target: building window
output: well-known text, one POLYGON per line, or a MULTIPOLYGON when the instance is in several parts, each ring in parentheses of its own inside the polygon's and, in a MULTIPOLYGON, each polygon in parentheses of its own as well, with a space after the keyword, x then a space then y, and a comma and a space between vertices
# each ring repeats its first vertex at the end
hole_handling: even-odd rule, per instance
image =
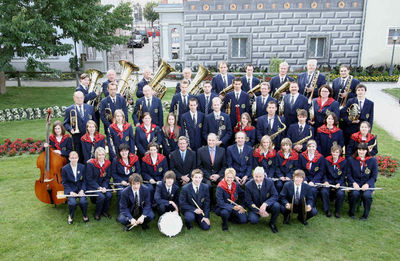
POLYGON ((323 58, 325 57, 325 53, 326 37, 311 37, 309 43, 308 52, 309 50, 309 55, 310 57, 319 58, 323 58))
MULTIPOLYGON (((399 35, 400 33, 400 28, 389 28, 387 38, 387 45, 393 45, 393 36, 396 30, 399 35)), ((399 38, 396 42, 396 44, 399 44, 399 38)))
POLYGON ((96 60, 96 49, 92 47, 86 47, 86 54, 87 60, 96 60))
POLYGON ((171 55, 172 59, 179 59, 180 57, 180 35, 178 29, 179 28, 173 28, 171 31, 171 55))
POLYGON ((246 51, 247 43, 248 39, 246 38, 232 38, 232 58, 246 58, 246 51))
POLYGON ((251 42, 251 35, 230 35, 229 37, 228 52, 229 62, 251 62, 251 49, 252 51, 251 42))

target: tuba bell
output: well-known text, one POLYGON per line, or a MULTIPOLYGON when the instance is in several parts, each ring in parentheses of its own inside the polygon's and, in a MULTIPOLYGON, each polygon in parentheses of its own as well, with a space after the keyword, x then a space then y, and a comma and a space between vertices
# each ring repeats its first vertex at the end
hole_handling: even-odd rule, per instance
POLYGON ((357 103, 353 103, 347 108, 348 118, 351 121, 355 121, 359 119, 361 112, 359 105, 357 103))
POLYGON ((191 82, 189 85, 189 93, 194 95, 196 96, 200 94, 203 91, 200 85, 200 84, 210 73, 205 67, 199 64, 198 72, 197 73, 195 77, 191 82))
POLYGON ((148 84, 152 88, 155 93, 155 96, 161 99, 163 98, 166 92, 166 88, 165 84, 161 84, 161 82, 169 73, 177 71, 172 67, 172 66, 165 62, 166 61, 161 60, 161 63, 156 72, 154 76, 148 84))
POLYGON ((228 93, 232 91, 234 88, 233 84, 231 84, 222 90, 221 91, 219 94, 219 95, 224 96, 228 93))
POLYGON ((129 62, 129 61, 124 60, 120 60, 119 62, 122 67, 120 75, 120 78, 118 82, 117 93, 119 93, 122 97, 126 93, 126 89, 129 87, 129 83, 128 80, 130 76, 133 71, 138 71, 139 69, 139 67, 134 64, 129 62))
POLYGON ((290 86, 290 83, 292 83, 288 80, 280 86, 275 92, 273 96, 273 98, 274 98, 278 100, 280 99, 280 95, 283 93, 288 91, 290 86))
POLYGON ((252 94, 254 95, 255 93, 260 91, 261 87, 261 83, 257 85, 248 91, 247 90, 247 94, 252 94))
POLYGON ((97 96, 96 98, 87 102, 87 104, 88 104, 94 107, 95 111, 98 111, 100 102, 101 100, 102 88, 100 84, 97 84, 97 80, 103 77, 103 75, 99 70, 93 69, 89 69, 85 72, 89 75, 90 81, 90 83, 88 89, 88 93, 95 92, 97 96))

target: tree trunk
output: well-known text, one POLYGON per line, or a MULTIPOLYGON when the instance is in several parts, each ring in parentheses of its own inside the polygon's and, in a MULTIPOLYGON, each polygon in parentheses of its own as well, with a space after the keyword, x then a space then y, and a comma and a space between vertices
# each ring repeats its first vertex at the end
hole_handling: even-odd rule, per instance
POLYGON ((6 92, 5 78, 5 74, 2 70, 0 73, 0 94, 5 94, 6 92))

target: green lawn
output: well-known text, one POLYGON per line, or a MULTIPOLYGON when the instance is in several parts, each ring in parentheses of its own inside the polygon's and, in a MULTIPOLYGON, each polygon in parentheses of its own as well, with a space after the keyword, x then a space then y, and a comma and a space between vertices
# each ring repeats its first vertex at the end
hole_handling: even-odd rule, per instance
POLYGON ((390 94, 395 97, 400 99, 400 88, 393 88, 389 89, 383 89, 383 91, 389 94, 390 94))

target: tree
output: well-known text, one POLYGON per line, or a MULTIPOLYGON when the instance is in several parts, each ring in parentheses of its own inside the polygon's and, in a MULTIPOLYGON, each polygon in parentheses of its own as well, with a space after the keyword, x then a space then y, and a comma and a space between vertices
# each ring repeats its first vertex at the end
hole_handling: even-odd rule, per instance
POLYGON ((117 29, 129 30, 132 22, 132 10, 129 3, 122 3, 116 7, 109 5, 100 5, 98 0, 37 0, 33 1, 23 0, 3 0, 0 5, 0 93, 5 93, 6 89, 4 77, 4 72, 11 69, 10 62, 15 55, 28 58, 27 64, 32 69, 39 69, 43 71, 51 71, 47 63, 40 61, 51 55, 64 55, 72 53, 73 45, 62 42, 66 39, 72 38, 75 43, 80 41, 86 46, 95 48, 99 50, 110 50, 113 45, 125 43, 128 37, 114 35, 117 29))
POLYGON ((153 23, 158 19, 159 19, 159 15, 156 11, 155 13, 154 9, 157 5, 158 7, 158 3, 156 2, 148 2, 145 6, 143 13, 143 15, 146 20, 151 22, 151 27, 153 27, 153 23))

